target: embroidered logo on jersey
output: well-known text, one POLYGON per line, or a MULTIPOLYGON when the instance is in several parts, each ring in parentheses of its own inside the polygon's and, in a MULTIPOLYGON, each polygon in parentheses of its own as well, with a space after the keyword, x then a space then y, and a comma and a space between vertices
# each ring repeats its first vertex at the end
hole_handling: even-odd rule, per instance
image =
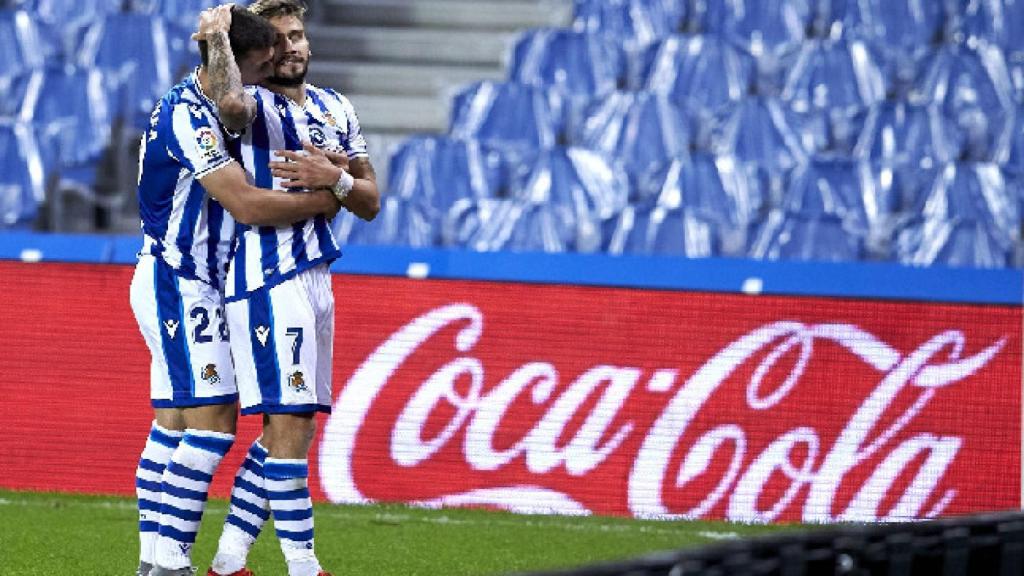
POLYGON ((327 122, 330 126, 335 127, 338 125, 337 121, 333 115, 329 112, 324 111, 324 116, 327 122))
POLYGON ((309 129, 309 135, 311 143, 318 148, 324 148, 327 142, 327 137, 321 127, 313 125, 309 129))
POLYGON ((305 382, 304 375, 301 371, 297 371, 288 376, 288 383, 291 388, 297 392, 303 392, 309 390, 305 382))
POLYGON ((254 330, 256 336, 258 340, 262 346, 266 346, 270 333, 269 327, 265 326, 257 326, 254 330))
POLYGON ((211 363, 205 366, 202 371, 201 376, 202 379, 212 385, 219 384, 221 380, 215 364, 211 363))
POLYGON ((177 320, 170 319, 163 322, 167 332, 170 338, 173 339, 175 338, 177 330, 179 323, 177 320))

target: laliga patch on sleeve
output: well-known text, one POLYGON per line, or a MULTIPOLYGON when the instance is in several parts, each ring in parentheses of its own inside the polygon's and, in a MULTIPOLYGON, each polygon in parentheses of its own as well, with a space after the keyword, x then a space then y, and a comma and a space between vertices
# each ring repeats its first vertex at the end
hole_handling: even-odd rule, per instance
POLYGON ((222 156, 218 147, 219 141, 217 135, 213 129, 209 127, 201 127, 196 132, 196 137, 200 153, 205 159, 213 159, 222 156))

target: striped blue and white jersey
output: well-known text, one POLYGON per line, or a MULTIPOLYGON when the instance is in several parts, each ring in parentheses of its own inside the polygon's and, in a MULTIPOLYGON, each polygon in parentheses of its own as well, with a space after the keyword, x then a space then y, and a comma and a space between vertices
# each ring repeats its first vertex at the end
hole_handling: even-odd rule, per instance
POLYGON ((181 276, 206 282, 218 288, 223 286, 235 233, 235 221, 219 203, 209 196, 198 180, 233 161, 225 145, 225 131, 218 118, 215 104, 201 92, 195 71, 169 91, 156 105, 140 148, 138 196, 145 243, 140 254, 151 254, 167 263, 181 276))
MULTIPOLYGON (((353 107, 347 98, 330 89, 322 89, 306 84, 306 101, 301 105, 288 98, 261 87, 249 89, 257 101, 257 113, 253 122, 239 138, 229 143, 232 155, 239 159, 254 185, 263 188, 283 190, 281 180, 271 174, 269 163, 276 158, 275 150, 302 150, 302 141, 308 141, 320 148, 345 153, 351 159, 368 156, 366 143, 353 107)), ((260 288, 274 286, 318 264, 332 261, 340 256, 341 252, 326 216, 320 216, 283 227, 237 225, 236 242, 224 291, 227 302, 242 299, 260 288)))

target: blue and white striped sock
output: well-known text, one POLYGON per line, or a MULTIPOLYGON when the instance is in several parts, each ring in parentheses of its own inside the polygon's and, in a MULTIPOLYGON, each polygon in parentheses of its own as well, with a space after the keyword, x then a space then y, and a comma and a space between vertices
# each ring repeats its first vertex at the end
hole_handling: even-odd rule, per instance
POLYGON ((183 436, 183 432, 169 430, 161 427, 154 421, 141 456, 136 473, 136 489, 139 517, 140 553, 140 562, 151 565, 154 563, 154 552, 158 533, 160 509, 162 497, 162 476, 166 467, 183 436))
POLYGON ((235 435, 188 429, 165 471, 162 479, 163 497, 161 507, 159 534, 155 554, 156 565, 169 570, 191 567, 191 552, 201 521, 211 480, 218 465, 233 443, 235 435))
POLYGON ((314 552, 314 533, 312 504, 308 487, 308 464, 306 459, 280 459, 267 457, 264 464, 265 487, 274 522, 275 530, 288 566, 289 576, 316 576, 321 569, 314 552))
POLYGON ((237 472, 231 494, 231 505, 211 568, 218 574, 232 574, 245 567, 247 556, 270 515, 270 510, 266 494, 263 468, 268 452, 257 440, 252 444, 246 458, 237 472))

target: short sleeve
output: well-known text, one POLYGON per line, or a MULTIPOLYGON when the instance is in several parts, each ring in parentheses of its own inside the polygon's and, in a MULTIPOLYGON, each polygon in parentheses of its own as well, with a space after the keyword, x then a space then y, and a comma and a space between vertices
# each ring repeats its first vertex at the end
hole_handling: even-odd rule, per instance
POLYGON ((199 179, 231 162, 232 158, 226 148, 224 135, 208 109, 196 103, 182 102, 174 107, 172 114, 173 137, 169 145, 172 155, 181 162, 199 179))
POLYGON ((338 117, 340 121, 345 123, 345 129, 346 137, 341 144, 349 158, 368 157, 368 149, 366 141, 362 133, 361 128, 355 109, 348 99, 332 89, 328 88, 323 90, 329 97, 327 107, 331 110, 331 114, 338 117))
POLYGON ((349 100, 346 98, 341 100, 347 124, 347 141, 342 143, 349 158, 368 157, 368 149, 366 141, 362 133, 360 124, 354 108, 351 104, 349 100))

